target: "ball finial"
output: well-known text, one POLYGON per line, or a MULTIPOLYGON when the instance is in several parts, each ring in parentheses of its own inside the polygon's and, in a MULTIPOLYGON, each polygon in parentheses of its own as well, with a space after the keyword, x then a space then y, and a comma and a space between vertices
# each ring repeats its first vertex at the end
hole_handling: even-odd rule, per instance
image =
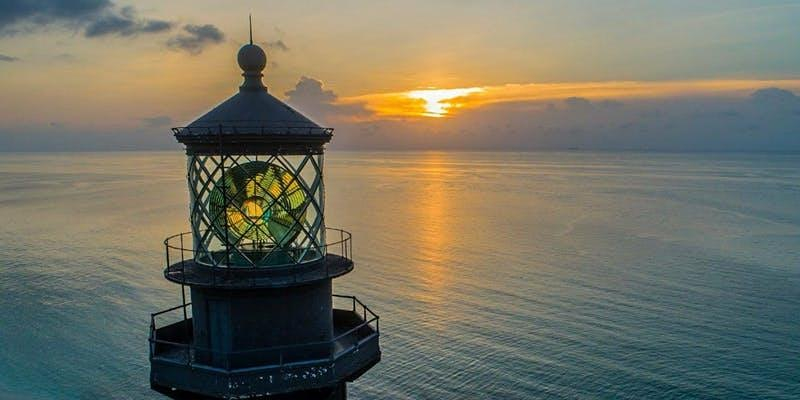
POLYGON ((249 17, 250 24, 249 28, 250 38, 250 43, 243 46, 239 50, 237 58, 240 68, 244 71, 242 75, 246 78, 244 82, 239 90, 264 90, 266 89, 261 81, 262 73, 266 65, 267 61, 266 55, 263 49, 253 43, 252 34, 252 18, 249 17))
POLYGON ((265 52, 258 46, 254 44, 246 44, 239 50, 237 58, 240 68, 246 73, 261 74, 265 67, 267 60, 265 52))

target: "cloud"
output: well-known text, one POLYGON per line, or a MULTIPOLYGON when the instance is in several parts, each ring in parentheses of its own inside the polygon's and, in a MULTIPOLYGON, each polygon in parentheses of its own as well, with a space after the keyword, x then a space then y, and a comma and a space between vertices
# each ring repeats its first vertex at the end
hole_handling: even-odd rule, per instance
MULTIPOLYGON (((646 97, 637 87, 634 97, 623 91, 611 96, 606 89, 595 93, 584 90, 581 83, 566 83, 534 98, 523 98, 522 92, 514 92, 513 100, 483 102, 452 110, 452 114, 442 118, 377 114, 351 98, 344 97, 318 79, 304 75, 285 95, 288 103, 321 125, 335 128, 335 138, 330 149, 429 150, 563 150, 576 148, 586 150, 723 151, 800 151, 800 83, 793 81, 771 82, 752 82, 749 90, 737 83, 734 90, 722 91, 713 88, 732 86, 718 83, 699 86, 712 87, 709 91, 693 90, 665 96, 659 90, 646 97)), ((74 120, 64 120, 68 125, 62 127, 48 126, 48 122, 62 117, 52 117, 35 126, 5 126, 0 133, 0 150, 145 149, 175 149, 177 144, 162 129, 173 121, 168 115, 155 114, 132 121, 135 126, 124 129, 99 128, 93 125, 78 126, 74 120)), ((592 83, 592 87, 616 85, 592 83)))
POLYGON ((598 102, 597 103, 598 106, 602 108, 609 109, 614 109, 619 108, 624 106, 624 103, 620 101, 607 99, 606 100, 602 100, 598 102))
POLYGON ((36 31, 51 25, 62 25, 70 27, 82 28, 85 37, 92 38, 112 35, 121 36, 133 36, 141 33, 145 34, 169 31, 173 27, 173 23, 164 20, 140 18, 133 6, 119 7, 108 0, 4 0, 0 5, 0 35, 11 35, 36 31))
POLYGON ((523 100, 487 103, 461 110, 446 118, 406 117, 383 117, 377 115, 359 120, 344 121, 335 125, 337 136, 331 148, 348 149, 399 149, 406 150, 429 149, 485 150, 561 150, 577 148, 588 150, 723 151, 800 151, 800 95, 785 88, 751 89, 743 95, 712 95, 694 93, 668 97, 625 97, 624 103, 615 98, 595 99, 577 96, 564 97, 559 102, 548 99, 523 100))
POLYGON ((191 54, 196 55, 201 53, 206 46, 223 42, 225 37, 223 32, 219 30, 216 26, 210 24, 200 25, 187 24, 183 28, 184 33, 178 35, 168 40, 167 44, 170 48, 178 50, 186 51, 191 54))
POLYGON ((54 60, 67 62, 71 62, 76 61, 77 58, 73 54, 69 53, 60 53, 53 56, 52 57, 54 60))
POLYGON ((283 51, 285 52, 290 50, 290 49, 281 39, 274 41, 270 41, 266 43, 266 47, 269 49, 279 51, 283 51))
POLYGON ((24 24, 46 25, 61 22, 77 22, 84 18, 92 16, 113 6, 114 5, 108 0, 5 0, 0 3, 0 32, 11 33, 17 33, 15 29, 24 24))
POLYGON ((167 21, 152 19, 142 19, 138 18, 136 10, 132 7, 128 6, 120 9, 119 12, 109 10, 88 24, 85 29, 84 35, 89 38, 114 35, 121 36, 131 36, 143 33, 156 33, 168 31, 172 29, 173 23, 167 21))
POLYGON ((612 99, 604 99, 595 101, 582 97, 570 97, 563 100, 563 102, 566 108, 572 111, 579 112, 597 112, 605 110, 612 110, 620 108, 624 106, 624 103, 620 101, 612 99))
POLYGON ((0 62, 12 62, 19 61, 19 58, 11 56, 0 54, 0 62))
POLYGON ((309 77, 303 76, 297 83, 294 89, 285 92, 287 102, 309 117, 313 118, 321 122, 327 123, 363 115, 369 114, 362 104, 341 104, 337 103, 338 97, 333 90, 325 89, 322 81, 309 77))
POLYGON ((173 119, 171 117, 164 115, 160 115, 158 116, 141 118, 142 123, 145 127, 150 128, 158 128, 162 127, 167 126, 173 123, 173 119))
POLYGON ((590 110, 594 108, 592 104, 588 99, 581 97, 570 97, 566 99, 565 98, 564 102, 568 108, 578 111, 586 111, 590 110))
MULTIPOLYGON (((478 87, 473 91, 461 96, 446 99, 439 102, 459 110, 466 110, 497 103, 514 102, 540 102, 561 103, 571 107, 587 111, 590 106, 601 108, 617 108, 628 100, 647 101, 683 97, 745 97, 757 87, 787 85, 793 88, 800 88, 800 80, 780 80, 770 81, 748 80, 707 80, 705 81, 655 81, 643 82, 631 81, 540 83, 510 84, 478 87), (590 100, 594 104, 587 105, 586 100, 590 100), (602 99, 608 102, 594 102, 602 99)), ((424 103, 410 98, 411 91, 399 92, 377 93, 348 97, 339 99, 339 103, 362 103, 379 118, 396 118, 419 117, 424 109, 424 103)))
POLYGON ((775 87, 758 89, 750 95, 750 101, 755 105, 761 107, 771 107, 781 109, 795 109, 800 110, 800 96, 795 95, 793 92, 775 87))
POLYGON ((100 132, 89 129, 54 122, 33 126, 24 126, 13 128, 3 128, 0 132, 0 152, 9 151, 97 151, 178 149, 177 143, 172 136, 160 131, 132 129, 124 129, 112 132, 104 131, 100 132))
POLYGON ((323 89, 323 83, 319 80, 310 77, 302 76, 296 85, 295 88, 286 92, 287 100, 295 104, 331 104, 339 97, 331 90, 323 89))

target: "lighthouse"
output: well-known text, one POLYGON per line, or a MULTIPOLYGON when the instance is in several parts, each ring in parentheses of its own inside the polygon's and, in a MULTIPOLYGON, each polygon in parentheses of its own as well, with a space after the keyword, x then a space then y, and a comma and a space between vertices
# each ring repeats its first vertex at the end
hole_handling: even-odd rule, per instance
POLYGON ((173 128, 175 138, 186 147, 190 231, 166 238, 164 278, 180 286, 182 305, 151 314, 149 349, 151 388, 174 398, 346 399, 346 384, 358 378, 380 360, 378 316, 355 296, 334 293, 332 280, 353 271, 351 234, 346 231, 325 226, 324 146, 333 138, 333 130, 320 126, 270 94, 262 79, 267 60, 265 52, 250 39, 237 53, 244 80, 237 93, 186 126, 173 128))

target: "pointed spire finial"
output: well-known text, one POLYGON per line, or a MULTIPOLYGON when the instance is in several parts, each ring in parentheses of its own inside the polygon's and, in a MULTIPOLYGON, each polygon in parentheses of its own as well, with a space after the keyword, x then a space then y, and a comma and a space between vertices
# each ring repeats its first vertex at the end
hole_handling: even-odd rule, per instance
POLYGON ((267 61, 266 55, 262 48, 253 43, 252 28, 252 13, 249 16, 249 29, 250 43, 241 47, 238 53, 237 58, 238 63, 243 71, 243 75, 245 79, 244 83, 240 86, 240 90, 266 90, 261 80, 267 61))

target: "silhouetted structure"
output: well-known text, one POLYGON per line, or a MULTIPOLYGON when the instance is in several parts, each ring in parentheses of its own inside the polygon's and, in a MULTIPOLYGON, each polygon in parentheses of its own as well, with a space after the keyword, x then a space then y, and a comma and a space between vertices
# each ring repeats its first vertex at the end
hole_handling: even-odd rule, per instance
POLYGON ((166 238, 166 279, 181 285, 183 304, 152 315, 150 337, 151 387, 172 397, 247 398, 254 396, 287 399, 346 399, 346 381, 353 381, 380 360, 378 317, 355 297, 332 294, 332 280, 353 270, 349 232, 324 227, 323 146, 332 139, 332 129, 321 127, 269 94, 260 80, 266 63, 265 53, 251 42, 239 50, 238 61, 245 79, 238 93, 187 126, 173 129, 176 139, 185 145, 188 161, 191 231, 166 238), (186 285, 190 288, 191 303, 186 303, 186 285), (179 321, 162 324, 170 316, 179 321))

